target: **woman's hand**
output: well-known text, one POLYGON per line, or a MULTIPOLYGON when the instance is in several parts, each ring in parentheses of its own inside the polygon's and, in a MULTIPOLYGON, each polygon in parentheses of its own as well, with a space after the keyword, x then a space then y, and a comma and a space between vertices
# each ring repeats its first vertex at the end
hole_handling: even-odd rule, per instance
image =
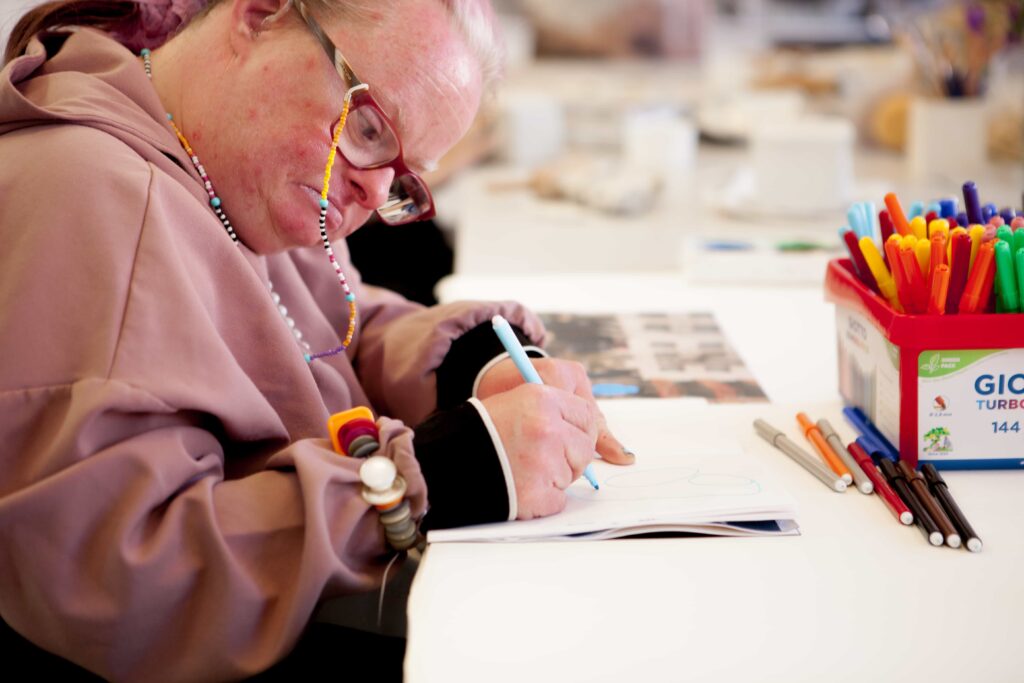
POLYGON ((630 465, 635 459, 610 432, 592 394, 590 382, 581 364, 569 361, 541 358, 531 360, 544 382, 544 386, 526 384, 511 360, 502 361, 489 370, 481 380, 477 395, 487 408, 503 442, 513 472, 519 504, 519 519, 554 514, 565 506, 564 490, 579 476, 597 453, 609 463, 630 465))

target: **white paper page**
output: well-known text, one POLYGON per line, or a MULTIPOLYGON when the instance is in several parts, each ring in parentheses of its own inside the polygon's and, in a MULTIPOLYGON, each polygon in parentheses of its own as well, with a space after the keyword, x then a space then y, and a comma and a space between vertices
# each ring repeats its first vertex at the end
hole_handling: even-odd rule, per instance
POLYGON ((638 455, 636 465, 622 467, 595 460, 594 471, 601 488, 595 491, 582 477, 569 488, 567 506, 561 513, 545 518, 433 531, 427 536, 430 542, 539 539, 635 526, 740 521, 795 519, 796 503, 762 465, 742 451, 734 435, 702 427, 707 407, 695 407, 692 402, 638 399, 601 402, 611 430, 638 455))

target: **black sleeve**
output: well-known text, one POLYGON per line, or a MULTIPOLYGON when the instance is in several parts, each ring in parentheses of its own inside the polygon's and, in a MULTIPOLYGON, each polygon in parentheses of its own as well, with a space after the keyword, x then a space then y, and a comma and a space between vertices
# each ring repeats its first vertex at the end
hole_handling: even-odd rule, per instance
MULTIPOLYGON (((480 370, 490 361, 505 351, 489 321, 474 327, 452 342, 451 347, 444 360, 436 371, 438 400, 438 409, 443 411, 454 407, 471 397, 473 384, 480 370)), ((521 328, 513 325, 512 329, 522 345, 530 345, 534 343, 526 337, 521 328)), ((527 351, 531 357, 543 357, 534 351, 527 351)))
POLYGON ((509 512, 508 490, 503 471, 489 433, 477 409, 471 403, 465 402, 452 409, 436 412, 415 428, 414 444, 415 454, 427 484, 429 507, 422 524, 423 531, 489 522, 507 521, 509 512))

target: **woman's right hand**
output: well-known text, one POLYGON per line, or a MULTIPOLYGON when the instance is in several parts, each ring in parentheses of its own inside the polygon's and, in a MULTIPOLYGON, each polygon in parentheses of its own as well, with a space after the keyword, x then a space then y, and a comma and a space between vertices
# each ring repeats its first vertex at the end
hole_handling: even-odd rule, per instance
POLYGON ((517 497, 518 519, 528 519, 550 515, 562 510, 566 503, 565 491, 594 459, 596 442, 603 420, 596 404, 567 391, 547 385, 524 384, 513 389, 490 396, 482 401, 487 410, 504 446, 512 473, 517 497))

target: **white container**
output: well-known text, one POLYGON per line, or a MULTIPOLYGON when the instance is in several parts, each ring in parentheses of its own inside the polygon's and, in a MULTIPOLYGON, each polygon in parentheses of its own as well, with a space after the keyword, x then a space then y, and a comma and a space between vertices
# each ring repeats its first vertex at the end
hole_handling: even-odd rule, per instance
POLYGON ((986 100, 981 98, 936 99, 925 98, 915 98, 911 103, 909 114, 907 155, 910 174, 917 179, 952 176, 969 178, 985 168, 987 157, 986 100))

